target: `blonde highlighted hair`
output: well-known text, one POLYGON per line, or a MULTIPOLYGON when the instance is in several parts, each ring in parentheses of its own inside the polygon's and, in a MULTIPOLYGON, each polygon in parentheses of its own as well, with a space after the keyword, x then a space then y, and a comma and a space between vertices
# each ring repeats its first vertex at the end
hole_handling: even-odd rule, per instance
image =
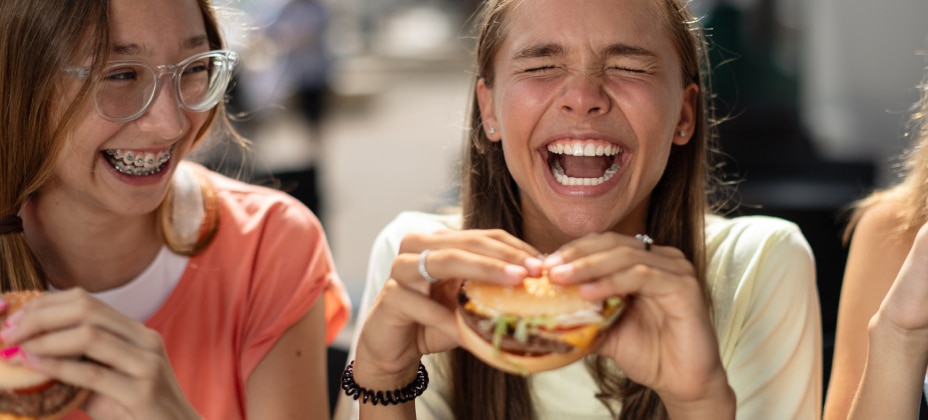
MULTIPOLYGON (((52 178, 57 158, 67 139, 78 112, 88 105, 93 84, 92 77, 82 84, 74 100, 63 101, 65 67, 91 58, 91 74, 97 74, 106 63, 109 49, 108 1, 40 0, 2 0, 0 4, 0 97, 4 101, 0 110, 0 157, 4 160, 0 168, 0 216, 17 215, 27 200, 52 178)), ((38 259, 28 246, 22 234, 0 234, 0 291, 46 288, 47 284, 38 259)), ((203 16, 210 48, 219 49, 224 46, 214 9, 209 0, 196 0, 203 16)), ((218 115, 225 115, 221 104, 211 111, 206 123, 197 134, 197 141, 203 138, 218 115)), ((163 224, 162 229, 172 228, 163 224)))
POLYGON ((920 93, 918 101, 912 106, 910 116, 906 126, 905 136, 910 142, 909 148, 903 155, 900 168, 901 181, 890 187, 876 191, 854 204, 852 215, 844 236, 845 241, 849 240, 855 226, 866 211, 879 203, 892 202, 899 204, 895 207, 897 212, 896 216, 900 223, 896 232, 900 234, 917 228, 928 222, 928 67, 921 83, 916 86, 920 93))

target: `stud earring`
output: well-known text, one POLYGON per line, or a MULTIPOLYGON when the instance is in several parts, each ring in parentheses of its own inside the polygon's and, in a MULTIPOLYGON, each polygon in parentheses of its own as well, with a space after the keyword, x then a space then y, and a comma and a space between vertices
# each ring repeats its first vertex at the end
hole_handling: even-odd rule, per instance
POLYGON ((489 127, 488 130, 488 134, 492 135, 495 134, 496 130, 494 127, 489 127))
POLYGON ((681 130, 677 132, 680 137, 685 137, 686 135, 686 131, 682 130, 681 130))

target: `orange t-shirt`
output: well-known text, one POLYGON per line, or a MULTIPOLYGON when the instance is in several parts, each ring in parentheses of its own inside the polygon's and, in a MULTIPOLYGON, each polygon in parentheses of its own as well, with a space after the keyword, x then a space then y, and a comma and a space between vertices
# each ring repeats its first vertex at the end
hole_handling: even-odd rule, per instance
MULTIPOLYGON (((159 310, 146 322, 147 326, 161 333, 171 363, 183 391, 196 410, 206 419, 239 419, 245 416, 245 386, 250 374, 286 329, 300 319, 321 296, 325 305, 327 345, 331 343, 350 315, 350 304, 343 285, 337 276, 321 224, 308 208, 294 198, 281 192, 236 181, 196 167, 217 193, 220 209, 219 228, 213 241, 204 251, 190 258, 186 269, 174 290, 159 310)), ((86 417, 77 412, 68 419, 86 417)), ((296 376, 310 372, 294 372, 296 376)))

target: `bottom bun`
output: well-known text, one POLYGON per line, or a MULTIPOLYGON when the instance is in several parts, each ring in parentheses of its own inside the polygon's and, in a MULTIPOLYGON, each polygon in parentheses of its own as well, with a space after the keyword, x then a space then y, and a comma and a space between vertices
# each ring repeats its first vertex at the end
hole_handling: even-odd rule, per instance
POLYGON ((90 391, 87 389, 80 389, 70 401, 54 413, 48 415, 36 417, 24 416, 8 413, 4 413, 0 412, 0 420, 59 420, 81 406, 85 401, 89 395, 90 391))
POLYGON ((571 351, 564 353, 550 353, 542 355, 519 355, 496 349, 491 343, 485 340, 467 324, 459 309, 455 314, 458 326, 461 333, 465 348, 480 360, 497 369, 513 374, 524 375, 556 369, 570 364, 583 358, 598 344, 598 340, 585 347, 573 347, 571 351))

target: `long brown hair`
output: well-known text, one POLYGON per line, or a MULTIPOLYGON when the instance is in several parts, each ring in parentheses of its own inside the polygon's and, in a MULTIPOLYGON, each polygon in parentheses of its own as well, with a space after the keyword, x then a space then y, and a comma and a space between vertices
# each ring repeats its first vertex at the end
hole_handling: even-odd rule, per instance
MULTIPOLYGON (((0 216, 16 215, 31 195, 52 178, 59 153, 65 144, 78 112, 88 105, 93 81, 91 77, 83 83, 74 99, 66 104, 63 98, 65 68, 89 57, 91 61, 91 75, 99 72, 107 61, 109 44, 108 1, 38 0, 3 0, 0 4, 0 97, 4 101, 0 109, 0 178, 0 216)), ((38 259, 28 246, 22 234, 0 234, 0 290, 45 289, 47 285, 38 259)), ((196 0, 203 15, 210 47, 214 49, 223 47, 221 33, 210 0, 196 0)), ((197 135, 197 140, 204 137, 213 120, 224 111, 221 105, 211 111, 206 123, 197 135)))
POLYGON ((910 143, 909 149, 904 153, 900 171, 902 178, 899 183, 886 189, 877 191, 856 203, 844 239, 848 241, 853 230, 863 213, 878 203, 890 201, 898 203, 897 216, 900 223, 895 234, 900 234, 915 229, 928 222, 928 70, 922 81, 916 88, 920 91, 919 100, 912 106, 910 117, 906 127, 905 136, 910 143))
MULTIPOLYGON (((714 192, 710 185, 712 166, 709 161, 710 143, 714 138, 714 116, 709 104, 708 62, 705 40, 700 28, 683 0, 653 0, 659 16, 656 23, 669 34, 681 60, 683 80, 681 85, 697 84, 700 88, 696 112, 697 120, 692 140, 684 146, 674 146, 664 173, 651 195, 646 229, 656 242, 680 248, 693 264, 707 304, 710 300, 706 279, 706 254, 704 234, 705 215, 710 212, 709 199, 714 192), (682 223, 660 223, 677 219, 682 223)), ((499 142, 491 142, 484 133, 476 97, 472 93, 462 180, 461 201, 465 228, 501 228, 521 238, 524 231, 518 187, 508 171, 499 142)), ((535 417, 527 382, 523 377, 506 374, 488 366, 461 349, 455 349, 450 357, 454 394, 453 410, 460 419, 529 419, 535 417)), ((666 413, 656 393, 621 376, 607 358, 589 357, 586 364, 601 389, 597 396, 614 414, 619 403, 622 411, 617 417, 623 419, 664 418, 666 413)), ((506 35, 507 18, 518 5, 528 6, 524 0, 487 0, 483 5, 477 28, 476 60, 477 66, 475 77, 492 86, 494 79, 493 60, 506 35)))

